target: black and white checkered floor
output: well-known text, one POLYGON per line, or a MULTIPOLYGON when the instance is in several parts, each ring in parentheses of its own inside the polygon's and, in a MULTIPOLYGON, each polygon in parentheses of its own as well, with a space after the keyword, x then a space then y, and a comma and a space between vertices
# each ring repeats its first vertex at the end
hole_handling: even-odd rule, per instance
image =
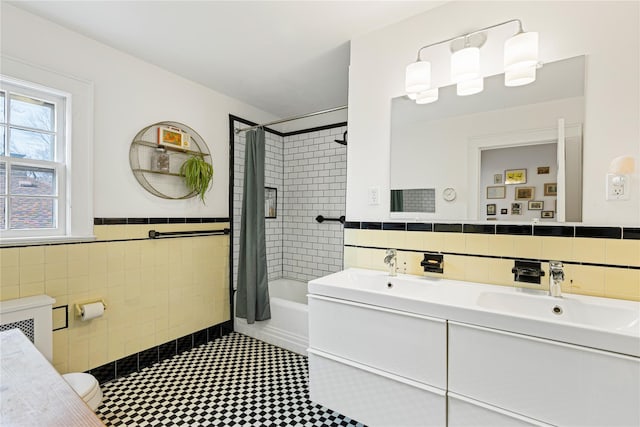
POLYGON ((308 365, 305 357, 237 333, 232 333, 138 372, 102 385, 104 400, 97 413, 107 426, 214 426, 362 426, 362 424, 310 401, 308 393, 308 365))

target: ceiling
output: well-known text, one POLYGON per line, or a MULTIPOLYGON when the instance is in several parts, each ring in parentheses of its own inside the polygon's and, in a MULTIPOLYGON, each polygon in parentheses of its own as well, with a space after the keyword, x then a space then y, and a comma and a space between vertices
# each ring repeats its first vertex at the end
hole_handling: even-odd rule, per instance
POLYGON ((9 2, 16 6, 215 90, 281 117, 285 117, 347 105, 350 39, 441 5, 444 1, 141 1, 22 1, 9 2))

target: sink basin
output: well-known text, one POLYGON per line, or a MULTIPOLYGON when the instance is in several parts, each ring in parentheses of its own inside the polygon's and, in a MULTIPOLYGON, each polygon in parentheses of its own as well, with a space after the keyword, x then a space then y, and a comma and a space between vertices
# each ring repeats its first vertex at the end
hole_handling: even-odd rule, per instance
POLYGON ((639 311, 631 308, 590 303, 578 300, 572 295, 566 295, 561 298, 537 295, 490 292, 481 292, 476 303, 481 307, 488 309, 511 313, 515 315, 537 317, 547 320, 569 322, 601 328, 622 331, 626 331, 640 335, 639 311))
POLYGON ((316 296, 335 298, 448 320, 590 347, 640 357, 640 303, 636 302, 577 295, 565 295, 561 298, 520 292, 517 288, 444 279, 438 279, 400 274, 391 278, 387 272, 363 269, 349 269, 309 281, 309 293, 316 296))

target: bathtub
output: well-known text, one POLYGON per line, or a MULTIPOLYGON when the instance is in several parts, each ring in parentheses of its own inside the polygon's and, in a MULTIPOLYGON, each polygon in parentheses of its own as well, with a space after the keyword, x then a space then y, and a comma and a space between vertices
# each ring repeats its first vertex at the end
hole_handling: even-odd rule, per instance
POLYGON ((306 356, 308 344, 308 316, 307 293, 307 283, 289 279, 276 279, 269 283, 271 319, 266 321, 257 321, 253 324, 247 324, 246 319, 235 317, 234 327, 235 331, 306 356))

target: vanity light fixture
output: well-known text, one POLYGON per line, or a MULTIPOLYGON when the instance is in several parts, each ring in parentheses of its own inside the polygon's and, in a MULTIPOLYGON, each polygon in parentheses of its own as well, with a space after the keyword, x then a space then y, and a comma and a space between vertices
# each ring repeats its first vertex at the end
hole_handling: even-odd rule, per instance
POLYGON ((517 23, 518 31, 504 43, 504 56, 505 86, 511 87, 525 85, 535 81, 538 62, 538 32, 524 32, 521 21, 517 18, 434 43, 424 46, 418 49, 416 62, 408 65, 406 69, 405 86, 408 97, 420 104, 437 101, 437 88, 432 87, 431 80, 431 63, 420 58, 423 50, 449 42, 452 53, 451 60, 451 81, 457 85, 457 93, 460 97, 475 94, 483 91, 483 78, 480 74, 480 50, 487 38, 489 30, 512 23, 517 23), (426 91, 436 91, 430 93, 426 95, 426 91))

